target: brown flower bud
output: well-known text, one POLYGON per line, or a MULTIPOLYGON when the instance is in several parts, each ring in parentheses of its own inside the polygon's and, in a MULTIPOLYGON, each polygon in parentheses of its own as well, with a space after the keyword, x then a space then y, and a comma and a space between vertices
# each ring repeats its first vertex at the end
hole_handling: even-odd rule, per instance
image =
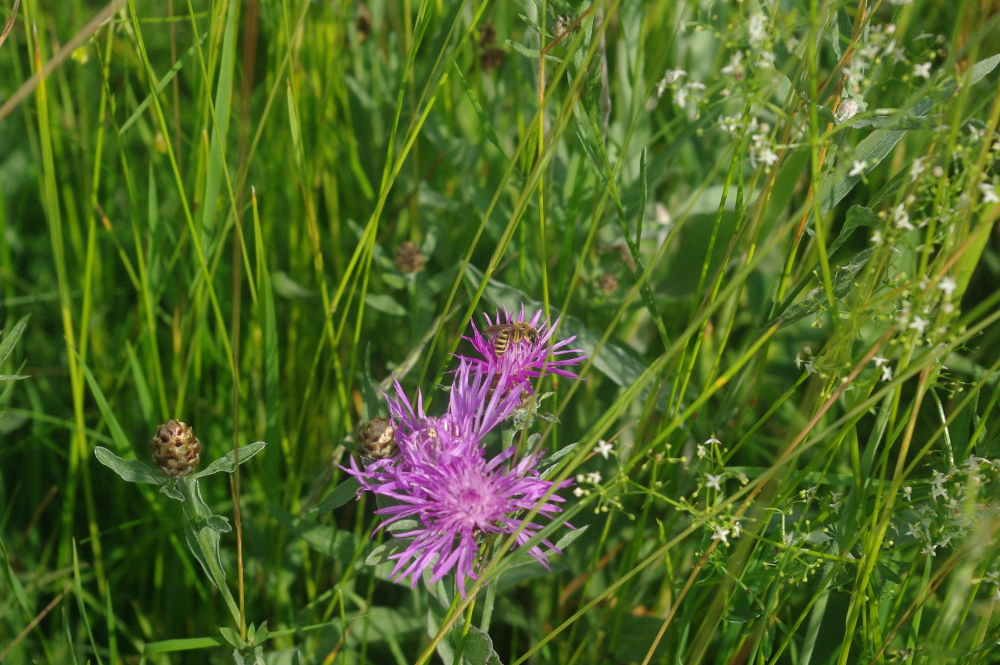
POLYGON ((484 49, 480 57, 481 70, 488 72, 496 70, 501 66, 506 57, 507 53, 504 49, 493 47, 489 47, 484 49))
POLYGON ((603 292, 609 295, 617 291, 619 284, 617 277, 611 273, 604 273, 599 279, 599 285, 603 292))
POLYGON ((419 272, 424 268, 425 259, 420 247, 411 241, 404 241, 398 248, 395 257, 395 266, 402 272, 407 274, 419 272))
POLYGON ((159 426, 156 434, 150 441, 153 463, 163 474, 173 477, 187 476, 198 466, 200 459, 201 445, 192 428, 180 421, 174 420, 170 420, 159 426))
POLYGON ((398 448, 395 437, 394 429, 389 418, 379 416, 360 426, 357 435, 359 453, 363 457, 373 460, 387 459, 393 456, 398 452, 398 448))

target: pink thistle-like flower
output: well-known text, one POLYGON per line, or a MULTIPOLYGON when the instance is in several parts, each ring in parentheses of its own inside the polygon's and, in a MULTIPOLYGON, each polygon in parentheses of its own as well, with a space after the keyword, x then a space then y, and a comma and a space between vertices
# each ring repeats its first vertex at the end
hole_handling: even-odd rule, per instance
MULTIPOLYGON (((392 534, 397 538, 413 538, 406 548, 389 556, 396 564, 391 573, 399 582, 409 576, 413 588, 426 569, 431 571, 431 584, 454 570, 460 591, 464 598, 466 578, 476 579, 479 560, 479 540, 484 536, 513 533, 522 527, 515 546, 522 546, 541 529, 541 525, 516 518, 515 513, 539 507, 538 514, 550 518, 562 510, 554 503, 564 501, 556 494, 538 505, 553 483, 541 479, 536 468, 538 455, 528 455, 512 468, 507 469, 505 463, 515 450, 512 446, 488 462, 481 454, 467 457, 452 455, 434 462, 424 459, 363 471, 352 470, 363 488, 379 495, 396 500, 398 504, 379 509, 375 512, 386 517, 379 529, 406 518, 415 519, 417 525, 409 530, 392 534)), ((548 557, 539 546, 534 546, 528 553, 548 568, 548 557)), ((559 553, 546 539, 544 544, 559 553)))
MULTIPOLYGON (((375 512, 386 517, 379 529, 404 519, 416 519, 416 528, 393 535, 397 538, 413 538, 406 548, 388 557, 397 561, 392 573, 398 581, 410 577, 413 587, 426 569, 431 568, 433 582, 454 570, 463 596, 466 577, 475 579, 480 539, 484 536, 513 533, 524 524, 515 546, 524 545, 542 526, 513 517, 518 512, 539 507, 538 514, 550 518, 561 509, 554 504, 564 500, 555 495, 538 505, 553 483, 542 479, 537 470, 538 454, 528 455, 510 469, 507 463, 514 452, 513 446, 487 462, 481 438, 519 407, 521 390, 504 392, 491 389, 496 367, 480 372, 472 362, 461 358, 452 387, 448 411, 440 416, 426 416, 419 392, 415 410, 397 381, 395 397, 387 396, 399 450, 396 456, 376 461, 361 470, 352 457, 348 472, 359 480, 361 488, 395 501, 395 505, 385 506, 375 512)), ((549 560, 540 547, 535 546, 528 552, 546 567, 549 560)), ((566 480, 560 487, 572 484, 566 480)))
POLYGON ((422 393, 418 392, 416 411, 397 381, 395 383, 395 397, 385 395, 394 424, 398 446, 401 452, 399 463, 422 462, 433 463, 453 457, 483 456, 480 443, 483 436, 511 414, 519 406, 519 391, 504 392, 492 390, 491 378, 496 371, 480 372, 468 360, 460 359, 459 367, 455 372, 447 413, 437 417, 427 416, 424 411, 422 393))
POLYGON ((506 350, 498 356, 494 347, 494 338, 484 336, 473 322, 473 336, 464 338, 471 342, 474 348, 483 358, 463 358, 474 365, 479 372, 495 377, 493 387, 506 394, 518 384, 523 384, 525 390, 533 395, 530 380, 546 373, 572 378, 580 377, 564 368, 579 363, 587 357, 583 350, 567 348, 577 336, 573 336, 552 344, 551 339, 558 322, 552 326, 547 320, 539 324, 543 311, 538 309, 526 322, 523 304, 517 316, 504 310, 502 319, 498 310, 494 321, 484 313, 488 327, 524 322, 538 331, 535 341, 528 339, 511 340, 506 350))

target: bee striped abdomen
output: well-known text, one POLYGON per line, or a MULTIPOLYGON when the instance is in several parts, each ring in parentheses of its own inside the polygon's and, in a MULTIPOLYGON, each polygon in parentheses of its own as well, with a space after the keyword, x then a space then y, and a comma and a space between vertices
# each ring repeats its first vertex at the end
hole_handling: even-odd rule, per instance
POLYGON ((511 328, 505 328, 499 332, 494 342, 494 351, 498 357, 504 354, 509 346, 511 334, 511 328))

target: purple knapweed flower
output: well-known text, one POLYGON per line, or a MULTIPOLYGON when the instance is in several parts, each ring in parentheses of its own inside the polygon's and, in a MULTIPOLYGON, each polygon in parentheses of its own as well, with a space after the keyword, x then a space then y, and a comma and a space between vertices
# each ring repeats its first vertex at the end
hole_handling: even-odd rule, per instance
MULTIPOLYGON (((431 569, 431 584, 454 570, 460 591, 464 598, 466 578, 476 579, 479 560, 479 540, 484 536, 513 533, 521 528, 516 545, 523 545, 542 528, 539 524, 516 518, 515 513, 539 507, 538 514, 549 518, 562 510, 555 504, 564 500, 556 494, 538 505, 553 483, 540 478, 537 469, 538 455, 527 455, 511 469, 504 464, 515 451, 512 446, 489 462, 481 456, 462 457, 454 455, 436 462, 414 461, 383 467, 373 472, 353 472, 365 490, 396 500, 398 504, 380 509, 375 512, 386 517, 379 528, 407 518, 416 520, 415 528, 393 534, 397 538, 413 538, 404 549, 388 557, 396 562, 391 574, 399 581, 409 577, 414 588, 425 570, 431 569)), ((548 568, 548 556, 536 545, 528 551, 537 560, 548 568)), ((543 543, 557 552, 549 541, 543 543)))
MULTIPOLYGON (((524 545, 542 526, 516 517, 517 513, 538 507, 538 514, 550 518, 561 510, 556 504, 564 500, 556 494, 541 502, 554 483, 542 479, 537 469, 539 454, 528 455, 512 466, 508 463, 515 450, 513 446, 488 461, 481 438, 519 407, 521 390, 506 391, 492 390, 492 377, 499 372, 493 365, 485 373, 469 360, 461 359, 451 390, 448 410, 442 416, 426 416, 419 393, 415 410, 397 382, 395 397, 387 396, 399 449, 397 456, 377 461, 360 470, 353 458, 347 471, 358 479, 362 489, 393 500, 395 504, 376 510, 384 519, 379 530, 406 518, 416 521, 416 527, 392 534, 397 538, 412 538, 405 548, 388 557, 397 562, 391 574, 399 581, 409 577, 414 587, 425 570, 431 569, 431 583, 454 571, 463 596, 466 578, 476 579, 480 542, 484 536, 510 534, 520 529, 515 546, 524 545)), ((547 567, 547 555, 536 545, 528 553, 547 567)), ((572 484, 566 480, 559 488, 572 484)), ((555 550, 547 540, 543 544, 555 550)))
POLYGON ((484 336, 473 322, 473 336, 464 338, 470 341, 482 358, 466 358, 479 372, 493 375, 495 379, 494 387, 500 392, 507 393, 518 384, 522 384, 525 390, 533 394, 530 379, 539 377, 546 373, 572 378, 580 378, 563 367, 578 364, 587 357, 583 350, 566 348, 577 336, 573 336, 552 344, 551 339, 558 321, 553 326, 547 321, 539 323, 544 311, 538 310, 526 322, 523 304, 517 316, 504 310, 502 319, 498 310, 493 321, 484 313, 488 329, 493 326, 525 322, 537 331, 537 338, 533 341, 529 339, 512 340, 504 352, 498 356, 494 347, 494 337, 484 336))
POLYGON ((520 401, 519 391, 502 392, 493 390, 491 384, 493 372, 486 373, 477 371, 474 365, 460 358, 459 368, 455 371, 447 413, 437 417, 429 417, 424 412, 422 394, 418 391, 416 411, 399 384, 395 382, 396 398, 386 395, 401 454, 398 463, 405 464, 412 462, 434 462, 452 457, 482 456, 481 438, 517 409, 520 401))

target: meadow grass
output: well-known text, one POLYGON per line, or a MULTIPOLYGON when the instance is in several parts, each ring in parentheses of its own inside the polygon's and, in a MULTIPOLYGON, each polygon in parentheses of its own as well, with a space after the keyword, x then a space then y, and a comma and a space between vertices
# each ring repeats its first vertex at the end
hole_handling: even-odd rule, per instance
POLYGON ((995 2, 917 0, 738 2, 503 0, 160 0, 21 0, 0 48, 0 534, 0 660, 6 663, 546 663, 809 664, 994 662, 998 657, 1000 399, 1000 247, 993 229, 1000 213, 1000 12, 995 2), (549 479, 573 479, 562 513, 542 533, 562 546, 549 571, 494 540, 466 596, 447 583, 392 582, 373 496, 356 496, 345 472, 357 425, 381 410, 393 376, 439 414, 471 321, 522 305, 549 318, 588 355, 579 381, 547 376, 535 390, 545 395, 487 443, 549 450, 549 479), (202 467, 229 454, 194 486, 146 475, 150 436, 171 417, 192 424, 202 444, 202 467))

